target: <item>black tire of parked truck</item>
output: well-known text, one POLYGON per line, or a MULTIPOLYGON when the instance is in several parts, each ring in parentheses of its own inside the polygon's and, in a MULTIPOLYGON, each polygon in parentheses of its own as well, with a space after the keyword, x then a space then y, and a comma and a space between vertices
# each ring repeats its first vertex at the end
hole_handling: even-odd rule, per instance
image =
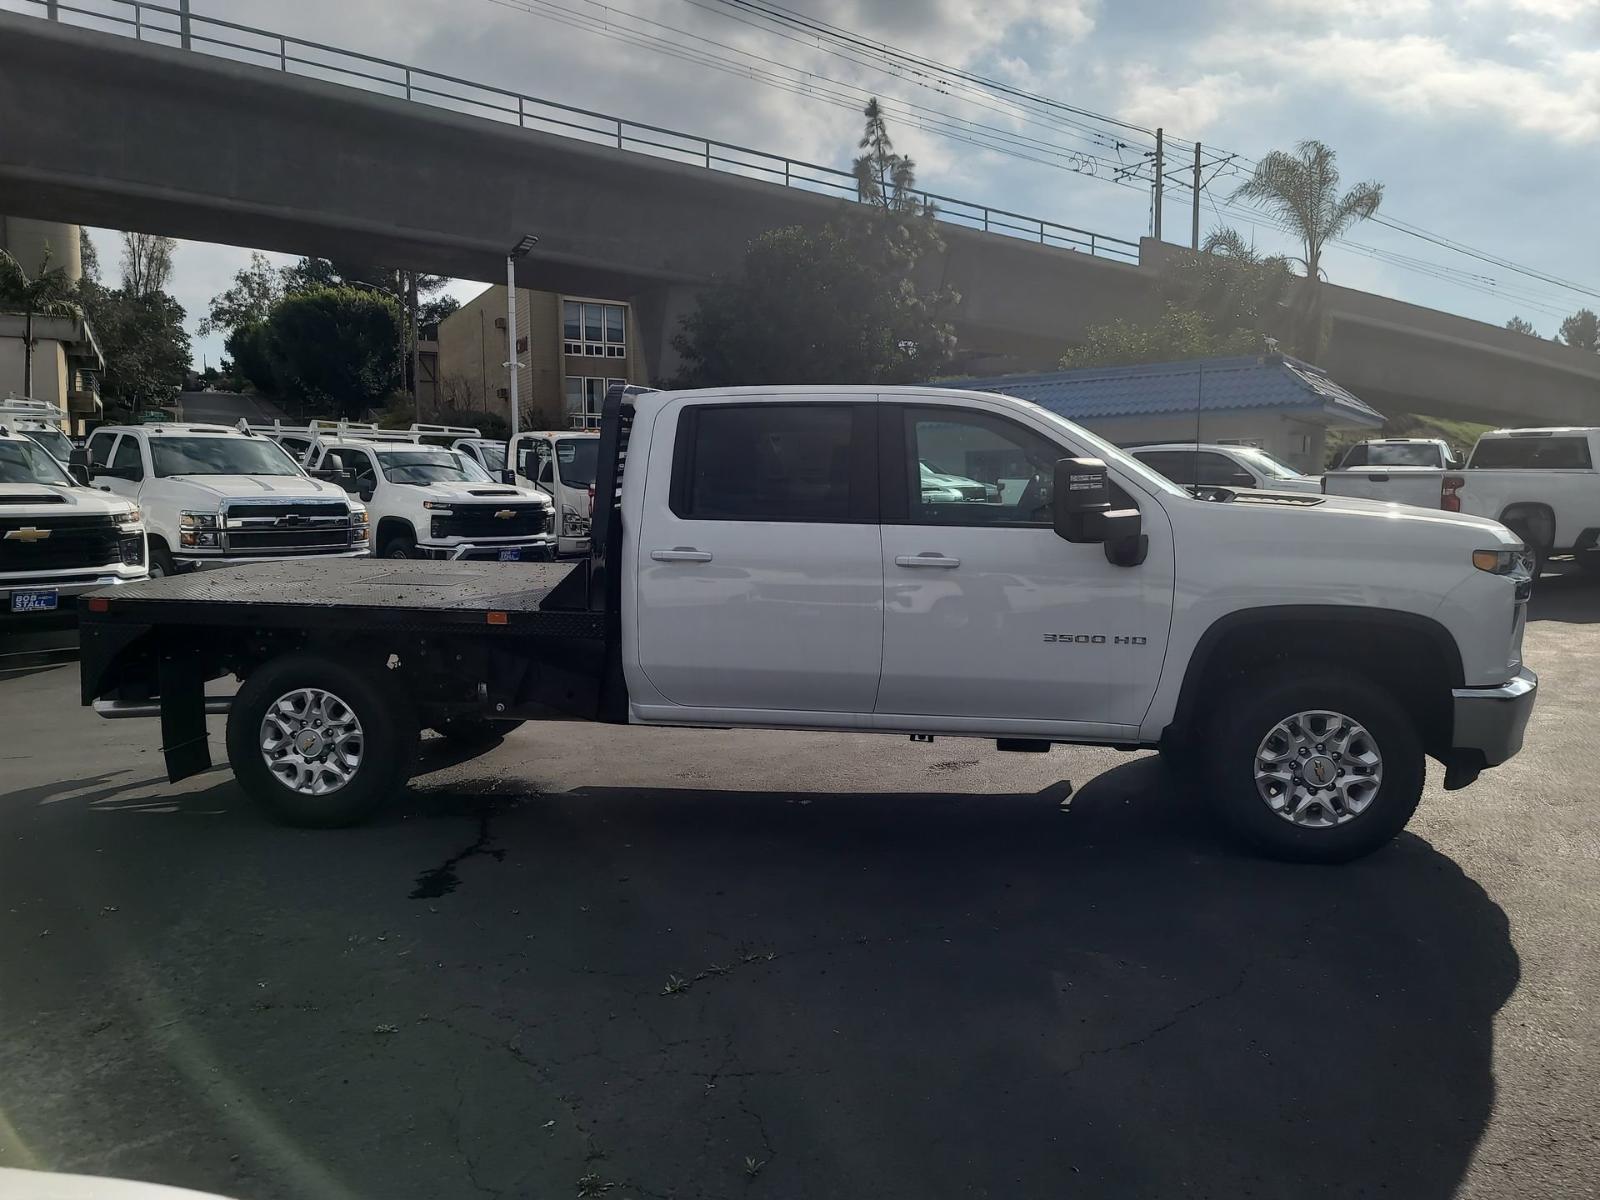
POLYGON ((1357 859, 1387 844, 1403 830, 1420 801, 1425 774, 1424 751, 1412 720, 1386 689, 1358 674, 1330 667, 1283 679, 1256 675, 1223 699, 1209 725, 1206 779, 1212 804, 1225 823, 1245 841, 1267 856, 1293 861, 1332 863, 1357 859))
POLYGON ((274 821, 298 827, 335 828, 361 823, 404 788, 414 768, 420 735, 416 717, 408 701, 355 665, 308 655, 291 655, 265 664, 248 677, 231 704, 226 736, 229 761, 242 787, 274 821))

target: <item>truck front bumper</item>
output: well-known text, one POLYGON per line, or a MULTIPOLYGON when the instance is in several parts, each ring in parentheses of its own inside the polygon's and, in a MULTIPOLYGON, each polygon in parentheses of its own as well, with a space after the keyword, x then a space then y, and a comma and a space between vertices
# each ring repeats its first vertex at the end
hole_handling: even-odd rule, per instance
POLYGON ((419 557, 460 561, 483 560, 498 560, 503 552, 514 551, 522 561, 534 561, 555 556, 556 540, 548 536, 510 541, 489 541, 446 544, 418 544, 416 548, 419 557))
POLYGON ((67 627, 75 623, 77 618, 77 598, 88 592, 135 583, 147 577, 143 574, 131 576, 107 570, 102 575, 49 578, 31 583, 11 578, 0 583, 0 633, 57 625, 67 627), (54 591, 58 597, 58 606, 54 609, 11 613, 11 597, 14 592, 54 591))
POLYGON ((1534 672, 1523 667, 1509 682, 1498 686, 1453 689, 1453 757, 1465 762, 1477 761, 1479 766, 1490 767, 1499 765, 1517 754, 1523 745, 1524 733, 1536 700, 1538 680, 1534 672))

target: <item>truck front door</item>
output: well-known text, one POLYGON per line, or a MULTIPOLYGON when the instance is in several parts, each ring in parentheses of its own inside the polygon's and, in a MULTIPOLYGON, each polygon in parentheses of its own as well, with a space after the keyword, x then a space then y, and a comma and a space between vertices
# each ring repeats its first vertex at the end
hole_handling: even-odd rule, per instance
POLYGON ((874 402, 784 399, 669 401, 655 418, 648 459, 642 527, 632 545, 636 566, 634 655, 646 682, 670 706, 739 713, 748 722, 757 712, 841 714, 840 724, 868 724, 877 687, 882 643, 883 571, 877 514, 874 402))
POLYGON ((1143 514, 1150 549, 1142 566, 1112 566, 1100 545, 1067 543, 1053 530, 1050 497, 1056 460, 1082 454, 997 411, 931 404, 882 406, 883 560, 885 583, 883 671, 876 704, 877 724, 976 732, 1003 731, 1070 734, 1138 726, 1152 698, 1163 662, 1172 606, 1173 558, 1170 530, 1160 506, 1148 496, 1127 495, 1143 514))

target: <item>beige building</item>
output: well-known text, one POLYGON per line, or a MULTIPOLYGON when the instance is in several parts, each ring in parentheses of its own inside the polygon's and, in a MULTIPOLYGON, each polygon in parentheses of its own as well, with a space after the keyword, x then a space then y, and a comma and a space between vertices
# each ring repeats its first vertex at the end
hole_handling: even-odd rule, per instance
MULTIPOLYGON (((83 320, 35 315, 32 320, 32 398, 53 403, 61 410, 63 425, 69 433, 83 432, 85 424, 97 421, 102 414, 98 378, 104 362, 91 328, 83 320)), ((61 268, 74 283, 82 276, 80 230, 77 225, 0 216, 0 247, 8 251, 31 277, 47 259, 51 268, 61 268)), ((0 311, 0 398, 26 393, 28 319, 25 314, 0 311)))
MULTIPOLYGON (((521 365, 518 383, 521 428, 569 428, 598 423, 601 402, 610 383, 644 383, 647 372, 629 304, 616 301, 517 289, 517 358, 521 365)), ((428 419, 448 421, 452 412, 484 410, 510 418, 505 286, 495 284, 445 318, 437 327, 436 404, 428 419)))

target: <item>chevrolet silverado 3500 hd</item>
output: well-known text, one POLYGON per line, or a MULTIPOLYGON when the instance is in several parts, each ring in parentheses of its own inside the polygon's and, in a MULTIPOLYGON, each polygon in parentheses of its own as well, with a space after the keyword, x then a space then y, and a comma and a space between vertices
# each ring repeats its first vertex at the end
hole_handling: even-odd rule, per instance
POLYGON ((82 630, 82 699, 110 716, 159 714, 169 777, 179 779, 209 766, 204 714, 228 707, 228 756, 241 785, 277 819, 310 826, 358 822, 406 783, 422 728, 480 739, 530 718, 994 738, 1001 750, 1046 750, 1053 742, 1160 748, 1235 831, 1269 854, 1328 862, 1380 847, 1404 827, 1422 794, 1425 754, 1446 764, 1446 787, 1460 787, 1519 751, 1538 682, 1521 660, 1530 556, 1498 522, 1324 496, 1181 489, 1077 425, 1014 397, 928 388, 791 387, 672 392, 617 389, 605 401, 590 556, 574 565, 321 561, 170 579, 89 600, 82 630), (923 489, 920 464, 983 488, 923 489), (243 682, 230 702, 206 698, 204 683, 231 674, 243 682))

